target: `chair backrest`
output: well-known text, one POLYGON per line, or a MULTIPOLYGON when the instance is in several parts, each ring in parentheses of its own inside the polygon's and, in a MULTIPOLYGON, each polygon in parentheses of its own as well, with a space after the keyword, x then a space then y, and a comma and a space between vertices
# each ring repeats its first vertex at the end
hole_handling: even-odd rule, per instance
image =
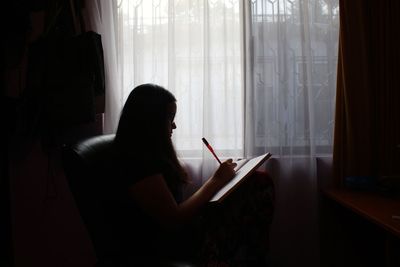
POLYGON ((117 255, 119 247, 117 241, 114 237, 111 226, 110 228, 105 217, 104 210, 107 193, 107 185, 105 184, 106 176, 111 174, 107 168, 110 164, 112 152, 112 146, 115 135, 103 135, 89 138, 78 143, 72 146, 66 146, 63 151, 63 163, 68 183, 83 221, 91 238, 97 257, 99 261, 109 261, 117 255))
MULTIPOLYGON (((115 135, 104 135, 93 137, 82 141, 72 146, 66 146, 63 150, 63 164, 68 183, 83 221, 89 234, 94 247, 97 259, 96 267, 105 267, 126 266, 124 262, 120 258, 120 245, 116 237, 113 232, 113 228, 109 223, 110 215, 105 211, 110 209, 110 199, 108 199, 110 186, 106 181, 112 176, 112 170, 108 169, 113 159, 112 147, 115 135)), ((185 261, 169 260, 165 260, 165 262, 158 262, 159 259, 149 258, 149 263, 145 266, 154 266, 153 262, 160 263, 156 266, 177 267, 193 267, 197 265, 185 261)))

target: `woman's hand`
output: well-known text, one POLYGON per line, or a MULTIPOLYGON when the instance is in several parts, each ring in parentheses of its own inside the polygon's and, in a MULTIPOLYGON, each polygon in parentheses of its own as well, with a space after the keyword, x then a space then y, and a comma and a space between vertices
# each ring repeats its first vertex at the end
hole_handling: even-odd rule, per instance
POLYGON ((234 169, 237 165, 238 164, 234 163, 232 159, 228 159, 221 164, 212 177, 213 182, 217 183, 220 187, 224 186, 227 183, 233 178, 235 174, 235 170, 234 169))

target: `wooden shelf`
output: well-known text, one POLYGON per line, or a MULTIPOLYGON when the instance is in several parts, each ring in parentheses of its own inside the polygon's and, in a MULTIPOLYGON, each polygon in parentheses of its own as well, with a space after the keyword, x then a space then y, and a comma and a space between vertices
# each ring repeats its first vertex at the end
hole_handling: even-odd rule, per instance
POLYGON ((338 190, 328 190, 323 193, 328 197, 346 207, 362 216, 400 238, 400 220, 392 217, 393 215, 400 216, 400 198, 391 198, 382 196, 375 193, 358 191, 338 190))

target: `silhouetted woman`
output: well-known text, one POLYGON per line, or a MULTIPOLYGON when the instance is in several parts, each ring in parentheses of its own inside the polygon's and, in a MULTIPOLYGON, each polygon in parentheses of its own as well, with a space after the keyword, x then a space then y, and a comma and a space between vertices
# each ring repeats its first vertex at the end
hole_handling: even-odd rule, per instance
POLYGON ((192 233, 183 231, 199 213, 199 212, 217 191, 225 185, 234 175, 234 169, 236 165, 231 159, 222 163, 211 177, 191 196, 187 200, 182 200, 181 187, 188 181, 188 177, 178 160, 171 139, 173 131, 176 127, 174 120, 177 107, 175 98, 168 90, 153 84, 145 84, 137 87, 130 93, 122 111, 114 142, 115 154, 113 181, 117 185, 110 185, 111 198, 116 202, 112 211, 114 215, 112 220, 120 241, 118 245, 121 252, 119 256, 123 262, 136 266, 140 264, 150 266, 156 266, 158 260, 188 253, 185 248, 193 245, 193 240, 182 241, 182 237, 187 237, 192 233))

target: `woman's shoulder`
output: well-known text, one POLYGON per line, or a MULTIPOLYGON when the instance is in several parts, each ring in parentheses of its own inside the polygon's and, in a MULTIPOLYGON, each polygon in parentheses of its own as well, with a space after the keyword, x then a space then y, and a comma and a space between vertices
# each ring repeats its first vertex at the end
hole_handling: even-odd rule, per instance
POLYGON ((163 161, 155 158, 153 159, 148 159, 135 156, 126 157, 119 156, 115 156, 112 163, 112 168, 114 169, 115 173, 122 182, 130 184, 134 183, 143 179, 154 175, 159 174, 164 172, 164 165, 163 161))

